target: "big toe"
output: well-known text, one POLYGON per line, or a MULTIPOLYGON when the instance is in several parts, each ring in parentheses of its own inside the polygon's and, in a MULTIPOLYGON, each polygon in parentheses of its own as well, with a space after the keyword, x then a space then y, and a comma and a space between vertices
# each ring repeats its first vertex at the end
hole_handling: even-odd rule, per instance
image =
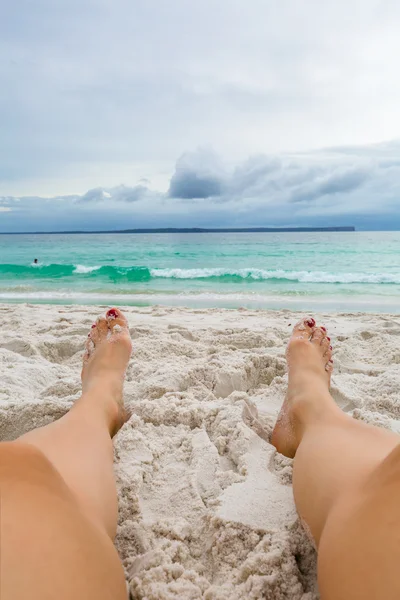
POLYGON ((314 331, 316 323, 312 317, 306 317, 296 324, 293 330, 292 339, 303 339, 305 338, 310 339, 314 331))
POLYGON ((107 326, 113 333, 117 333, 123 331, 123 330, 128 331, 128 322, 122 311, 114 307, 107 311, 106 316, 107 322, 107 326))

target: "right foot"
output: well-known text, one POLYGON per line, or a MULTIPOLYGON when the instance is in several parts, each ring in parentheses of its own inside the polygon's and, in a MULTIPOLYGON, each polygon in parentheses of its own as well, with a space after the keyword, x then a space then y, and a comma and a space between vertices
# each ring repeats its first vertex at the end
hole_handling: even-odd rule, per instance
POLYGON ((289 374, 288 391, 271 437, 271 442, 279 452, 293 459, 301 439, 303 422, 315 418, 320 414, 327 402, 333 402, 329 392, 331 374, 333 369, 332 348, 325 327, 316 327, 315 320, 310 318, 302 321, 296 325, 287 349, 287 358, 289 374))
POLYGON ((110 431, 114 433, 120 428, 124 421, 123 392, 123 385, 126 371, 132 351, 132 344, 127 321, 122 312, 115 308, 111 308, 106 314, 106 318, 100 318, 93 324, 86 343, 81 377, 83 394, 82 400, 87 402, 91 399, 98 405, 102 402, 109 424, 110 431))

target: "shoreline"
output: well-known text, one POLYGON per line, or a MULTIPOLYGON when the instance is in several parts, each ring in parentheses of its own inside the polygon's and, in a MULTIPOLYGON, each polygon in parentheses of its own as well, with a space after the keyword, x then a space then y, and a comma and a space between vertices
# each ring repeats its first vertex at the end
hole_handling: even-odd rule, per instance
MULTIPOLYGON (((119 500, 119 523, 116 543, 134 597, 156 597, 160 600, 206 598, 210 600, 259 600, 261 591, 277 600, 317 600, 315 551, 301 527, 294 506, 291 487, 292 461, 282 456, 253 430, 244 410, 248 404, 257 406, 265 430, 270 433, 284 397, 287 383, 285 351, 292 327, 302 314, 290 310, 198 309, 155 306, 143 308, 125 307, 135 348, 126 376, 125 401, 133 414, 115 438, 115 463, 119 500)), ((80 370, 83 345, 92 321, 106 309, 100 306, 24 304, 0 304, 1 341, 0 347, 0 440, 14 439, 26 431, 60 418, 80 395, 80 370)), ((340 407, 353 417, 400 433, 399 391, 400 387, 400 315, 360 313, 324 313, 315 317, 327 326, 334 348, 335 367, 331 393, 340 407)))
POLYGON ((367 300, 360 301, 345 297, 319 298, 308 296, 301 297, 281 296, 267 296, 260 294, 219 294, 211 293, 171 294, 163 293, 146 294, 142 293, 132 294, 91 294, 76 292, 35 292, 18 295, 14 292, 6 293, 0 293, 0 307, 9 305, 72 306, 80 306, 90 308, 97 306, 108 306, 113 305, 121 307, 140 308, 147 308, 161 306, 165 308, 186 309, 227 310, 284 311, 307 313, 311 311, 335 315, 346 314, 396 315, 400 314, 400 299, 396 296, 369 296, 367 300))

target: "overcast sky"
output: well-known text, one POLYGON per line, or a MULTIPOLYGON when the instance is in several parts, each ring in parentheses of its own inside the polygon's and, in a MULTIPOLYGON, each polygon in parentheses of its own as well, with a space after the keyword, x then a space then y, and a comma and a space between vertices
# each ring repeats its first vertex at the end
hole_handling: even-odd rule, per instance
POLYGON ((400 3, 396 0, 303 0, 169 0, 17 0, 1 4, 0 18, 0 231, 80 229, 153 226, 306 225, 353 224, 361 228, 400 228, 400 78, 397 71, 400 52, 400 3))

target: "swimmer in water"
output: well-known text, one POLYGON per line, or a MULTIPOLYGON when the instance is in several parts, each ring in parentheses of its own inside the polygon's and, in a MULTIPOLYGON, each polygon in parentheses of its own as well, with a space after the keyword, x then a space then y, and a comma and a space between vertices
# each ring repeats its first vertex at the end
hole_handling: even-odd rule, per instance
MULTIPOLYGON (((15 441, 0 443, 2 600, 57 598, 57 600, 127 600, 124 571, 113 542, 117 526, 117 495, 113 467, 112 439, 126 419, 123 402, 123 383, 132 348, 127 319, 120 310, 113 308, 93 324, 86 341, 82 372, 82 394, 66 415, 54 422, 25 434, 15 441)), ((321 600, 398 600, 400 596, 400 437, 391 431, 366 424, 347 415, 336 405, 329 391, 333 368, 332 347, 326 328, 307 317, 295 326, 287 348, 288 371, 287 394, 270 441, 281 454, 294 459, 293 488, 297 510, 318 551, 318 581, 321 600)))
POLYGON ((34 260, 34 264, 38 264, 38 260, 36 257, 34 260))

